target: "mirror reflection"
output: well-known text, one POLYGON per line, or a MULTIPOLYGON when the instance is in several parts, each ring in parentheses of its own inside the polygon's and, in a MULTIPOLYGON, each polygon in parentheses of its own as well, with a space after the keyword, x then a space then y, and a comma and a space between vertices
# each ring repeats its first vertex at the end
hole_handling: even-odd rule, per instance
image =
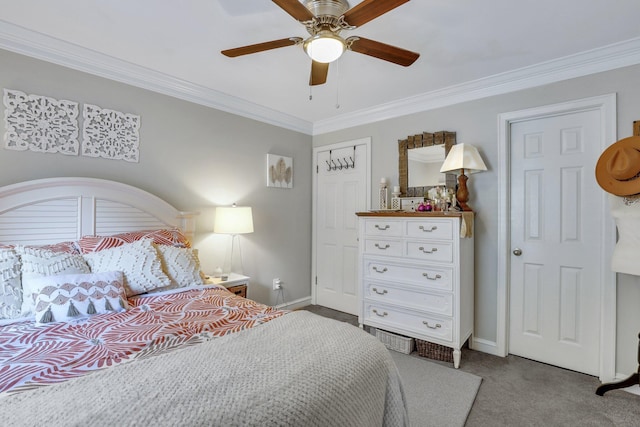
POLYGON ((456 132, 441 131, 433 133, 424 132, 416 135, 410 135, 406 139, 398 141, 399 168, 398 173, 401 197, 424 197, 429 189, 435 186, 441 188, 443 184, 449 189, 455 189, 456 183, 456 175, 449 173, 444 175, 444 181, 439 171, 451 147, 456 144, 456 132))
POLYGON ((434 145, 432 146, 415 148, 409 149, 407 155, 408 165, 408 187, 421 187, 446 185, 446 174, 440 173, 440 169, 445 159, 445 145, 434 145))

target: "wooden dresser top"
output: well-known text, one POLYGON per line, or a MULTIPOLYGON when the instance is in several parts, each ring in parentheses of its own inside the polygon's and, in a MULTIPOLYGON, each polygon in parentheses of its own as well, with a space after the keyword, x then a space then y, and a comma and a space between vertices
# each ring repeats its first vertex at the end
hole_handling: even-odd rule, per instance
POLYGON ((440 211, 430 212, 410 212, 391 210, 371 210, 373 211, 357 212, 356 215, 360 217, 405 217, 409 218, 414 217, 430 217, 434 218, 443 217, 461 217, 465 214, 475 215, 473 211, 450 211, 444 212, 440 211))

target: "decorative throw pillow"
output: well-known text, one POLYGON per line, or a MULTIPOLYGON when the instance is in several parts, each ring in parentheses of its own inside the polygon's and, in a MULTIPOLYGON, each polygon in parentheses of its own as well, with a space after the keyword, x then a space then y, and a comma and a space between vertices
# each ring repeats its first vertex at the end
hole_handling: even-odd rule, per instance
POLYGON ((21 265, 19 256, 13 248, 4 247, 0 249, 0 281, 2 288, 0 291, 0 319, 11 319, 20 317, 21 313, 22 299, 21 270, 20 269, 21 265))
POLYGON ((200 263, 197 254, 197 250, 189 248, 181 248, 165 245, 155 245, 161 260, 163 270, 171 280, 173 287, 185 287, 195 285, 202 285, 203 283, 200 273, 200 263))
POLYGON ((48 276, 64 274, 74 274, 91 273, 90 268, 81 255, 62 252, 55 252, 45 248, 40 247, 16 245, 15 250, 21 259, 22 287, 23 291, 22 312, 22 316, 32 315, 35 307, 35 297, 37 292, 31 285, 31 279, 44 276, 48 276))
POLYGON ((86 254, 120 246, 143 239, 152 239, 153 243, 188 248, 192 246, 184 234, 178 228, 173 229, 148 230, 122 233, 109 236, 83 236, 77 243, 79 249, 81 253, 86 254))
POLYGON ((143 239, 120 246, 91 253, 85 254, 84 258, 90 266, 92 272, 123 271, 126 295, 127 297, 147 292, 155 289, 169 286, 172 282, 162 270, 161 261, 151 239, 143 239))
POLYGON ((48 250, 55 253, 62 253, 79 254, 79 251, 76 245, 76 242, 72 241, 61 242, 52 244, 38 245, 25 245, 25 247, 36 248, 48 250))
POLYGON ((115 271, 101 273, 64 275, 39 277, 33 280, 33 284, 39 291, 35 300, 35 316, 36 324, 42 324, 54 322, 61 322, 85 318, 98 314, 123 311, 128 308, 124 288, 122 272, 115 271))

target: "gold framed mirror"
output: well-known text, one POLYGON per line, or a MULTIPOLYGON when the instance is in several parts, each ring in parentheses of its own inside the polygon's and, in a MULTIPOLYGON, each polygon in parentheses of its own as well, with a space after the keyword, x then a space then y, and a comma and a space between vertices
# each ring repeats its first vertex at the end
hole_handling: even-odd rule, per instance
POLYGON ((456 142, 456 132, 441 131, 433 133, 424 132, 421 134, 410 136, 406 139, 398 141, 399 155, 399 181, 401 197, 423 197, 429 189, 435 186, 442 185, 454 190, 456 185, 456 174, 440 174, 439 170, 446 156, 451 148, 456 142), (424 170, 419 173, 412 169, 418 167, 424 170))

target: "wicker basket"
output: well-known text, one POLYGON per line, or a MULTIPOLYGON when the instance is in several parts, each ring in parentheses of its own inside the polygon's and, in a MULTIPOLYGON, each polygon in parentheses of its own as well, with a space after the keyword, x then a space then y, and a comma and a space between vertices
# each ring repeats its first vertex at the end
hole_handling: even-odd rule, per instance
POLYGON ((413 351, 414 347, 414 338, 405 337, 400 335, 393 334, 389 332, 378 329, 376 329, 376 336, 388 349, 396 351, 405 354, 409 354, 413 351))
POLYGON ((452 348, 422 340, 416 339, 417 352, 419 356, 425 357, 436 360, 448 362, 453 362, 453 350, 452 348))

